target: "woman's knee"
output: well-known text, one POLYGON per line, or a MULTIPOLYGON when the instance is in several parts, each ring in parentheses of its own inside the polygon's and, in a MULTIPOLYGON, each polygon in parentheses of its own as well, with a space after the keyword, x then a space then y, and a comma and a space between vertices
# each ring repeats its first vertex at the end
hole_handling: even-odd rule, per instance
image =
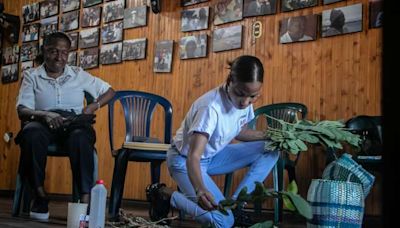
POLYGON ((234 217, 231 211, 230 212, 229 210, 228 215, 225 215, 220 212, 213 213, 212 219, 212 223, 213 227, 224 228, 229 228, 233 227, 234 223, 234 217))

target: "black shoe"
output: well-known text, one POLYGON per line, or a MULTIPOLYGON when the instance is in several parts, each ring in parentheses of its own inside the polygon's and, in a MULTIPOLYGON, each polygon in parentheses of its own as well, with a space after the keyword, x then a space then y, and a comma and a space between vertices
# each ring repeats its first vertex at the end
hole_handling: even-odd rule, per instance
MULTIPOLYGON (((166 199, 161 195, 160 190, 162 187, 166 187, 166 185, 162 183, 155 183, 146 187, 146 195, 147 199, 150 203, 149 214, 151 221, 158 221, 162 219, 167 218, 170 210, 170 198, 166 199)), ((169 225, 171 222, 171 220, 167 220, 159 223, 161 225, 169 225)))
POLYGON ((49 213, 48 206, 49 200, 45 198, 38 197, 34 200, 30 213, 30 218, 40 220, 48 220, 49 218, 49 213))
POLYGON ((255 222, 251 219, 251 213, 249 212, 244 211, 243 206, 239 206, 232 210, 234 217, 234 227, 249 227, 253 225, 254 225, 255 222))

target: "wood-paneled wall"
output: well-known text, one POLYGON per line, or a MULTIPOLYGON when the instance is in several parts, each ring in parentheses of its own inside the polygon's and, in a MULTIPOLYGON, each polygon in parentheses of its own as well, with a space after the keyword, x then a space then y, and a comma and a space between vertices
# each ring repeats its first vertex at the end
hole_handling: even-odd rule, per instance
MULTIPOLYGON (((211 22, 208 30, 184 33, 180 31, 180 17, 182 9, 178 0, 162 0, 162 13, 154 14, 149 10, 148 25, 144 27, 124 30, 124 39, 147 37, 148 43, 146 60, 128 61, 118 64, 101 66, 88 72, 109 82, 115 90, 139 90, 155 93, 165 97, 172 102, 174 111, 173 122, 174 133, 192 102, 206 91, 224 82, 228 72, 226 62, 242 54, 250 54, 261 58, 265 68, 265 80, 261 98, 255 103, 255 107, 272 103, 293 101, 306 104, 309 109, 308 118, 312 120, 333 119, 347 119, 357 114, 381 115, 381 94, 382 38, 381 29, 368 29, 368 0, 351 0, 323 6, 321 3, 315 7, 283 13, 279 9, 276 15, 248 18, 225 25, 215 26, 211 22), (315 41, 282 45, 278 43, 279 22, 282 18, 299 15, 320 14, 323 10, 363 2, 363 32, 327 38, 319 38, 315 41), (179 59, 179 39, 186 35, 206 33, 212 41, 212 30, 238 24, 244 25, 242 49, 216 53, 211 52, 212 42, 208 43, 208 54, 206 58, 183 60, 179 59), (172 73, 153 73, 154 43, 161 40, 174 40, 174 48, 172 73), (251 35, 252 22, 261 20, 263 34, 261 38, 253 39, 251 35)), ((106 186, 110 190, 114 161, 109 149, 107 117, 107 107, 98 112, 96 125, 97 137, 97 146, 99 157, 99 177, 105 180, 106 186)), ((306 196, 311 179, 320 177, 324 166, 325 153, 319 148, 315 148, 302 155, 297 168, 298 183, 301 195, 306 196)), ((15 109, 15 102, 20 82, 0 86, 0 133, 9 132, 18 133, 19 123, 15 109)), ((71 193, 71 175, 68 158, 48 158, 45 189, 52 193, 71 193)), ((15 189, 15 179, 19 158, 19 149, 13 142, 7 143, 0 140, 0 189, 15 189)), ((124 198, 145 200, 144 187, 150 183, 149 164, 130 163, 125 185, 124 198)), ((380 192, 381 177, 378 176, 375 188, 367 200, 367 214, 380 214, 381 203, 380 192)), ((18 0, 4 0, 5 11, 20 16, 22 6, 36 1, 18 0)), ((164 164, 162 171, 162 181, 173 186, 164 164)), ((212 6, 218 1, 212 0, 205 3, 188 7, 212 6)), ((236 173, 234 181, 235 187, 243 175, 243 171, 236 173)), ((131 0, 131 6, 141 6, 145 0, 131 0)), ((223 184, 222 177, 215 177, 221 188, 223 184)), ((270 176, 265 183, 271 186, 270 176)), ((160 128, 154 127, 157 135, 160 128)), ((122 136, 123 127, 118 135, 122 136)))

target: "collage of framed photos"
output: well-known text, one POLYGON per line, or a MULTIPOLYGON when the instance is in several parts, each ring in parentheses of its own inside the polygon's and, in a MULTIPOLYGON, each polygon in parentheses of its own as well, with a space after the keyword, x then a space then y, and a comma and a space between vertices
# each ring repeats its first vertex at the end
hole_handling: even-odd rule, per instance
MULTIPOLYGON (((70 36, 72 43, 71 51, 68 58, 68 64, 79 66, 85 69, 89 69, 108 64, 120 63, 124 61, 146 59, 147 37, 124 40, 124 29, 130 29, 147 25, 148 9, 147 5, 139 6, 133 6, 133 0, 92 0, 45 0, 40 2, 30 4, 22 6, 22 18, 23 22, 21 46, 3 47, 2 52, 2 81, 6 83, 18 80, 19 62, 21 62, 21 71, 34 66, 34 60, 40 52, 39 46, 43 41, 44 36, 55 31, 64 31, 70 36)), ((319 0, 223 0, 213 1, 212 6, 209 0, 181 0, 181 33, 196 32, 189 36, 183 36, 179 41, 179 55, 181 60, 207 57, 208 35, 200 32, 211 28, 210 21, 217 26, 232 22, 243 20, 243 18, 276 14, 279 6, 281 12, 285 12, 317 6, 319 0), (205 3, 200 7, 195 5, 205 3), (209 15, 214 15, 212 21, 209 15)), ((316 40, 319 36, 323 38, 333 36, 362 31, 363 8, 362 3, 354 4, 335 8, 333 3, 342 2, 346 0, 321 0, 324 5, 332 5, 331 9, 325 10, 320 14, 304 15, 285 18, 280 21, 278 42, 282 44, 316 40)), ((215 28, 212 32, 212 52, 218 52, 242 48, 243 25, 235 25, 215 28)), ((155 41, 153 72, 171 72, 174 41, 170 40, 155 41)), ((382 0, 369 0, 369 28, 382 27, 382 0)))

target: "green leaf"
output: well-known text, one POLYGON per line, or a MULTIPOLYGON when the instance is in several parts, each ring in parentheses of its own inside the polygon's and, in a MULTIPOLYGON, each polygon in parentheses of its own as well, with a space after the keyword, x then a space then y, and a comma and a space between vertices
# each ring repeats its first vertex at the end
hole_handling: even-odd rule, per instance
POLYGON ((237 198, 238 201, 245 201, 247 197, 247 187, 245 187, 247 186, 243 187, 239 193, 238 197, 237 198))
POLYGON ((292 192, 282 192, 282 194, 288 196, 288 197, 296 208, 299 214, 308 219, 312 219, 312 210, 310 204, 304 199, 299 195, 291 193, 292 192))
MULTIPOLYGON (((292 204, 291 200, 285 195, 282 196, 284 206, 289 210, 294 211, 296 211, 296 207, 292 204)), ((297 194, 298 192, 298 187, 295 181, 294 180, 288 184, 286 192, 292 192, 290 193, 297 194)))
POLYGON ((264 221, 266 222, 258 223, 257 223, 249 227, 250 228, 272 228, 273 226, 273 222, 271 221, 264 221))

